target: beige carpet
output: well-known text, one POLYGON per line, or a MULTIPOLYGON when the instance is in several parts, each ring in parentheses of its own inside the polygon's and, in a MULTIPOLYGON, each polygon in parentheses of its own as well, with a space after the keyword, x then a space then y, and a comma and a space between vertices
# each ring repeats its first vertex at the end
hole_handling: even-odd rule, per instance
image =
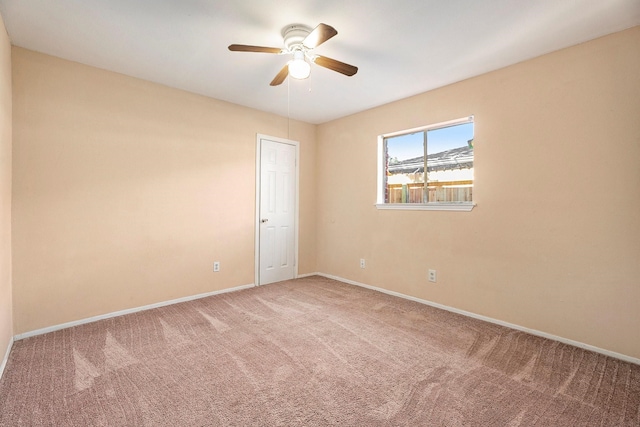
POLYGON ((16 342, 0 385, 0 426, 10 426, 446 426, 640 426, 640 366, 372 291, 318 277, 310 277, 202 299, 80 326, 16 342))

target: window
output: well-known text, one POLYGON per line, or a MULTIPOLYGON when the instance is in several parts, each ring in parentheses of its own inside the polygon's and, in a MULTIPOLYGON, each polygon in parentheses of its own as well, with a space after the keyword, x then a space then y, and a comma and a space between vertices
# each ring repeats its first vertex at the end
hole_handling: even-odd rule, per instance
POLYGON ((383 209, 465 210, 470 211, 473 207, 474 151, 473 143, 474 135, 474 124, 473 117, 461 119, 381 136, 379 142, 378 200, 376 207, 383 209))

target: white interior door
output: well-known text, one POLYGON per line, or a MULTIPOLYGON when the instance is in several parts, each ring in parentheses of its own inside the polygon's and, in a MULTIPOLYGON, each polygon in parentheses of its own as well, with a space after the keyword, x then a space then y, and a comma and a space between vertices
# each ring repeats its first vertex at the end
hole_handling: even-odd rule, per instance
POLYGON ((296 249, 297 234, 296 230, 297 214, 296 204, 297 186, 297 158, 298 148, 295 143, 283 142, 259 137, 260 166, 258 225, 257 231, 259 243, 258 269, 259 275, 257 283, 261 285, 295 278, 297 272, 296 263, 297 254, 296 249))

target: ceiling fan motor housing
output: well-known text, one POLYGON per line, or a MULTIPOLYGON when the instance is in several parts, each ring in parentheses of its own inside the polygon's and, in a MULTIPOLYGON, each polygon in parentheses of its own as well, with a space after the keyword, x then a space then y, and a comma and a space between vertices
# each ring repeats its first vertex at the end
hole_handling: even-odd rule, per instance
POLYGON ((295 24, 286 26, 282 31, 282 35, 284 40, 284 44, 286 48, 289 52, 294 52, 292 51, 303 49, 303 41, 309 34, 312 29, 304 25, 299 24, 295 24))

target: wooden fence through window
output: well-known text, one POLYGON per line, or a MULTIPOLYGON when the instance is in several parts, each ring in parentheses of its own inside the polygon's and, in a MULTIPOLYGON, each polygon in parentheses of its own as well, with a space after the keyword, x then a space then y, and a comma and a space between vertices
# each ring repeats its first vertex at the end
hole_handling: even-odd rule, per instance
POLYGON ((388 184, 387 189, 388 198, 387 203, 416 203, 439 202, 472 202, 473 180, 466 180, 464 181, 434 182, 427 183, 427 201, 425 199, 424 183, 394 184, 388 184))

